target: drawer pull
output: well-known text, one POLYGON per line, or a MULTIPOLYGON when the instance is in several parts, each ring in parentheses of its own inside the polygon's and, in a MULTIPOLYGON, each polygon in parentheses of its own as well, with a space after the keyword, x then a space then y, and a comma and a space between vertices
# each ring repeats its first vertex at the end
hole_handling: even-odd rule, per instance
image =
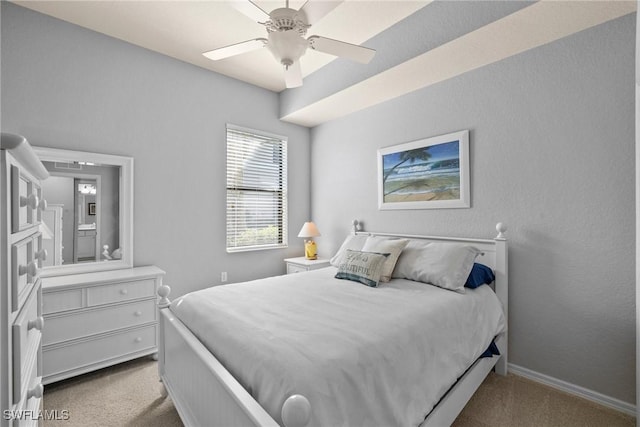
POLYGON ((41 199, 38 205, 38 209, 42 211, 45 211, 48 205, 47 201, 45 199, 41 199))
POLYGON ((126 289, 121 289, 120 292, 121 295, 126 295, 128 294, 128 290, 126 289))
POLYGON ((139 311, 134 312, 134 314, 137 318, 138 317, 142 316, 142 312, 138 310, 139 311))
POLYGON ((37 398, 41 398, 43 395, 44 389, 43 385, 40 383, 33 388, 28 391, 27 395, 27 399, 31 399, 33 397, 37 398))
POLYGON ((38 271, 36 262, 31 261, 33 262, 31 262, 25 266, 26 265, 20 265, 18 268, 18 272, 20 276, 27 274, 31 276, 36 276, 38 271))
POLYGON ((47 259, 48 253, 46 249, 42 249, 35 253, 35 258, 43 261, 47 259))
POLYGON ((39 200, 37 195, 32 193, 28 196, 20 196, 20 207, 28 206, 28 207, 32 209, 36 209, 37 208, 39 204, 39 200))
POLYGON ((138 343, 142 342, 142 338, 140 337, 136 337, 134 341, 137 343, 138 343))
POLYGON ((34 329, 34 328, 39 331, 42 331, 44 326, 44 319, 41 315, 35 319, 28 322, 27 327, 28 330, 34 329))

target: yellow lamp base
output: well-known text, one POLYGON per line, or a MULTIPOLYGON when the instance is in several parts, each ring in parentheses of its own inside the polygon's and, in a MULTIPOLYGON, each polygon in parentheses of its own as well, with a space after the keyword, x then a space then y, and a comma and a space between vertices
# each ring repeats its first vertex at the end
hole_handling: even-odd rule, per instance
POLYGON ((317 248, 316 243, 312 240, 307 240, 309 241, 305 241, 305 258, 309 260, 313 260, 317 259, 317 248))

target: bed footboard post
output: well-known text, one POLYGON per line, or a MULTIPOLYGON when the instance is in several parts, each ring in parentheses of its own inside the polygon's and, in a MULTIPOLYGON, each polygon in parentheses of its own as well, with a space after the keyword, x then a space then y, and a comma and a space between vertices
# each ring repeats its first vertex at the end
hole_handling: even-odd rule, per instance
POLYGON ((164 375, 165 362, 164 345, 165 335, 164 320, 162 314, 161 316, 162 311, 169 308, 172 302, 167 298, 171 290, 169 286, 163 285, 158 288, 157 293, 159 297, 158 304, 158 317, 159 321, 158 340, 158 350, 157 354, 158 360, 158 371, 161 382, 164 375))
POLYGON ((302 427, 306 426, 310 419, 311 409, 311 405, 307 398, 302 395, 296 394, 286 399, 281 410, 281 416, 285 427, 302 427))
MULTIPOLYGON (((502 304, 504 315, 508 326, 508 254, 507 241, 505 234, 507 227, 503 223, 499 223, 495 226, 498 233, 495 239, 496 249, 496 266, 495 271, 496 275, 495 284, 495 291, 497 296, 502 304)), ((495 367, 496 373, 500 375, 506 375, 508 368, 508 330, 495 340, 501 354, 501 356, 495 367)))

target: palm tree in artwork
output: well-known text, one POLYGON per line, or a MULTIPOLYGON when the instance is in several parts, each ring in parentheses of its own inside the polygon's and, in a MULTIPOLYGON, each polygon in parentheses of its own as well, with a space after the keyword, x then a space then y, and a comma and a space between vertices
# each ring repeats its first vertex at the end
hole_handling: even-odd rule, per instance
POLYGON ((407 162, 412 163, 419 160, 422 161, 427 161, 431 158, 431 154, 428 152, 428 148, 422 147, 420 148, 404 151, 400 154, 399 158, 399 162, 385 172, 383 178, 383 183, 386 182, 387 178, 394 173, 394 172, 398 167, 407 162))

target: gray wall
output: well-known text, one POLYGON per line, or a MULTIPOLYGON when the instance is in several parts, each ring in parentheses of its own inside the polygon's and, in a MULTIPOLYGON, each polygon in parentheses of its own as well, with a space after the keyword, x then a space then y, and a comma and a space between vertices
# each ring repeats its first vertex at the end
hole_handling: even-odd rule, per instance
MULTIPOLYGON (((640 395, 638 391, 640 388, 640 294, 640 264, 637 259, 640 259, 640 133, 636 130, 640 128, 640 32, 636 31, 635 70, 635 124, 636 132, 635 137, 636 181, 636 244, 635 248, 636 264, 636 364, 636 420, 640 420, 640 395)), ((636 30, 640 22, 640 15, 636 14, 636 30)), ((636 1, 637 6, 640 1, 636 1)))
POLYGON ((22 134, 34 145, 130 156, 134 158, 134 264, 139 265, 156 264, 167 272, 166 283, 173 287, 173 296, 220 282, 220 272, 226 271, 231 282, 285 273, 283 258, 303 253, 302 241, 294 236, 309 217, 309 165, 310 137, 308 129, 278 121, 278 94, 252 86, 2 1, 2 130, 22 134), (225 125, 228 122, 289 137, 289 249, 227 255, 225 249, 225 125))
POLYGON ((510 362, 629 403, 635 403, 634 306, 634 66, 635 16, 630 15, 366 110, 312 129, 312 215, 324 235, 317 239, 320 253, 328 257, 337 249, 354 218, 364 221, 368 230, 460 236, 495 237, 494 225, 501 220, 509 226, 510 252, 510 362), (470 134, 472 207, 468 209, 381 211, 377 209, 376 149, 383 147, 469 128, 470 134))

